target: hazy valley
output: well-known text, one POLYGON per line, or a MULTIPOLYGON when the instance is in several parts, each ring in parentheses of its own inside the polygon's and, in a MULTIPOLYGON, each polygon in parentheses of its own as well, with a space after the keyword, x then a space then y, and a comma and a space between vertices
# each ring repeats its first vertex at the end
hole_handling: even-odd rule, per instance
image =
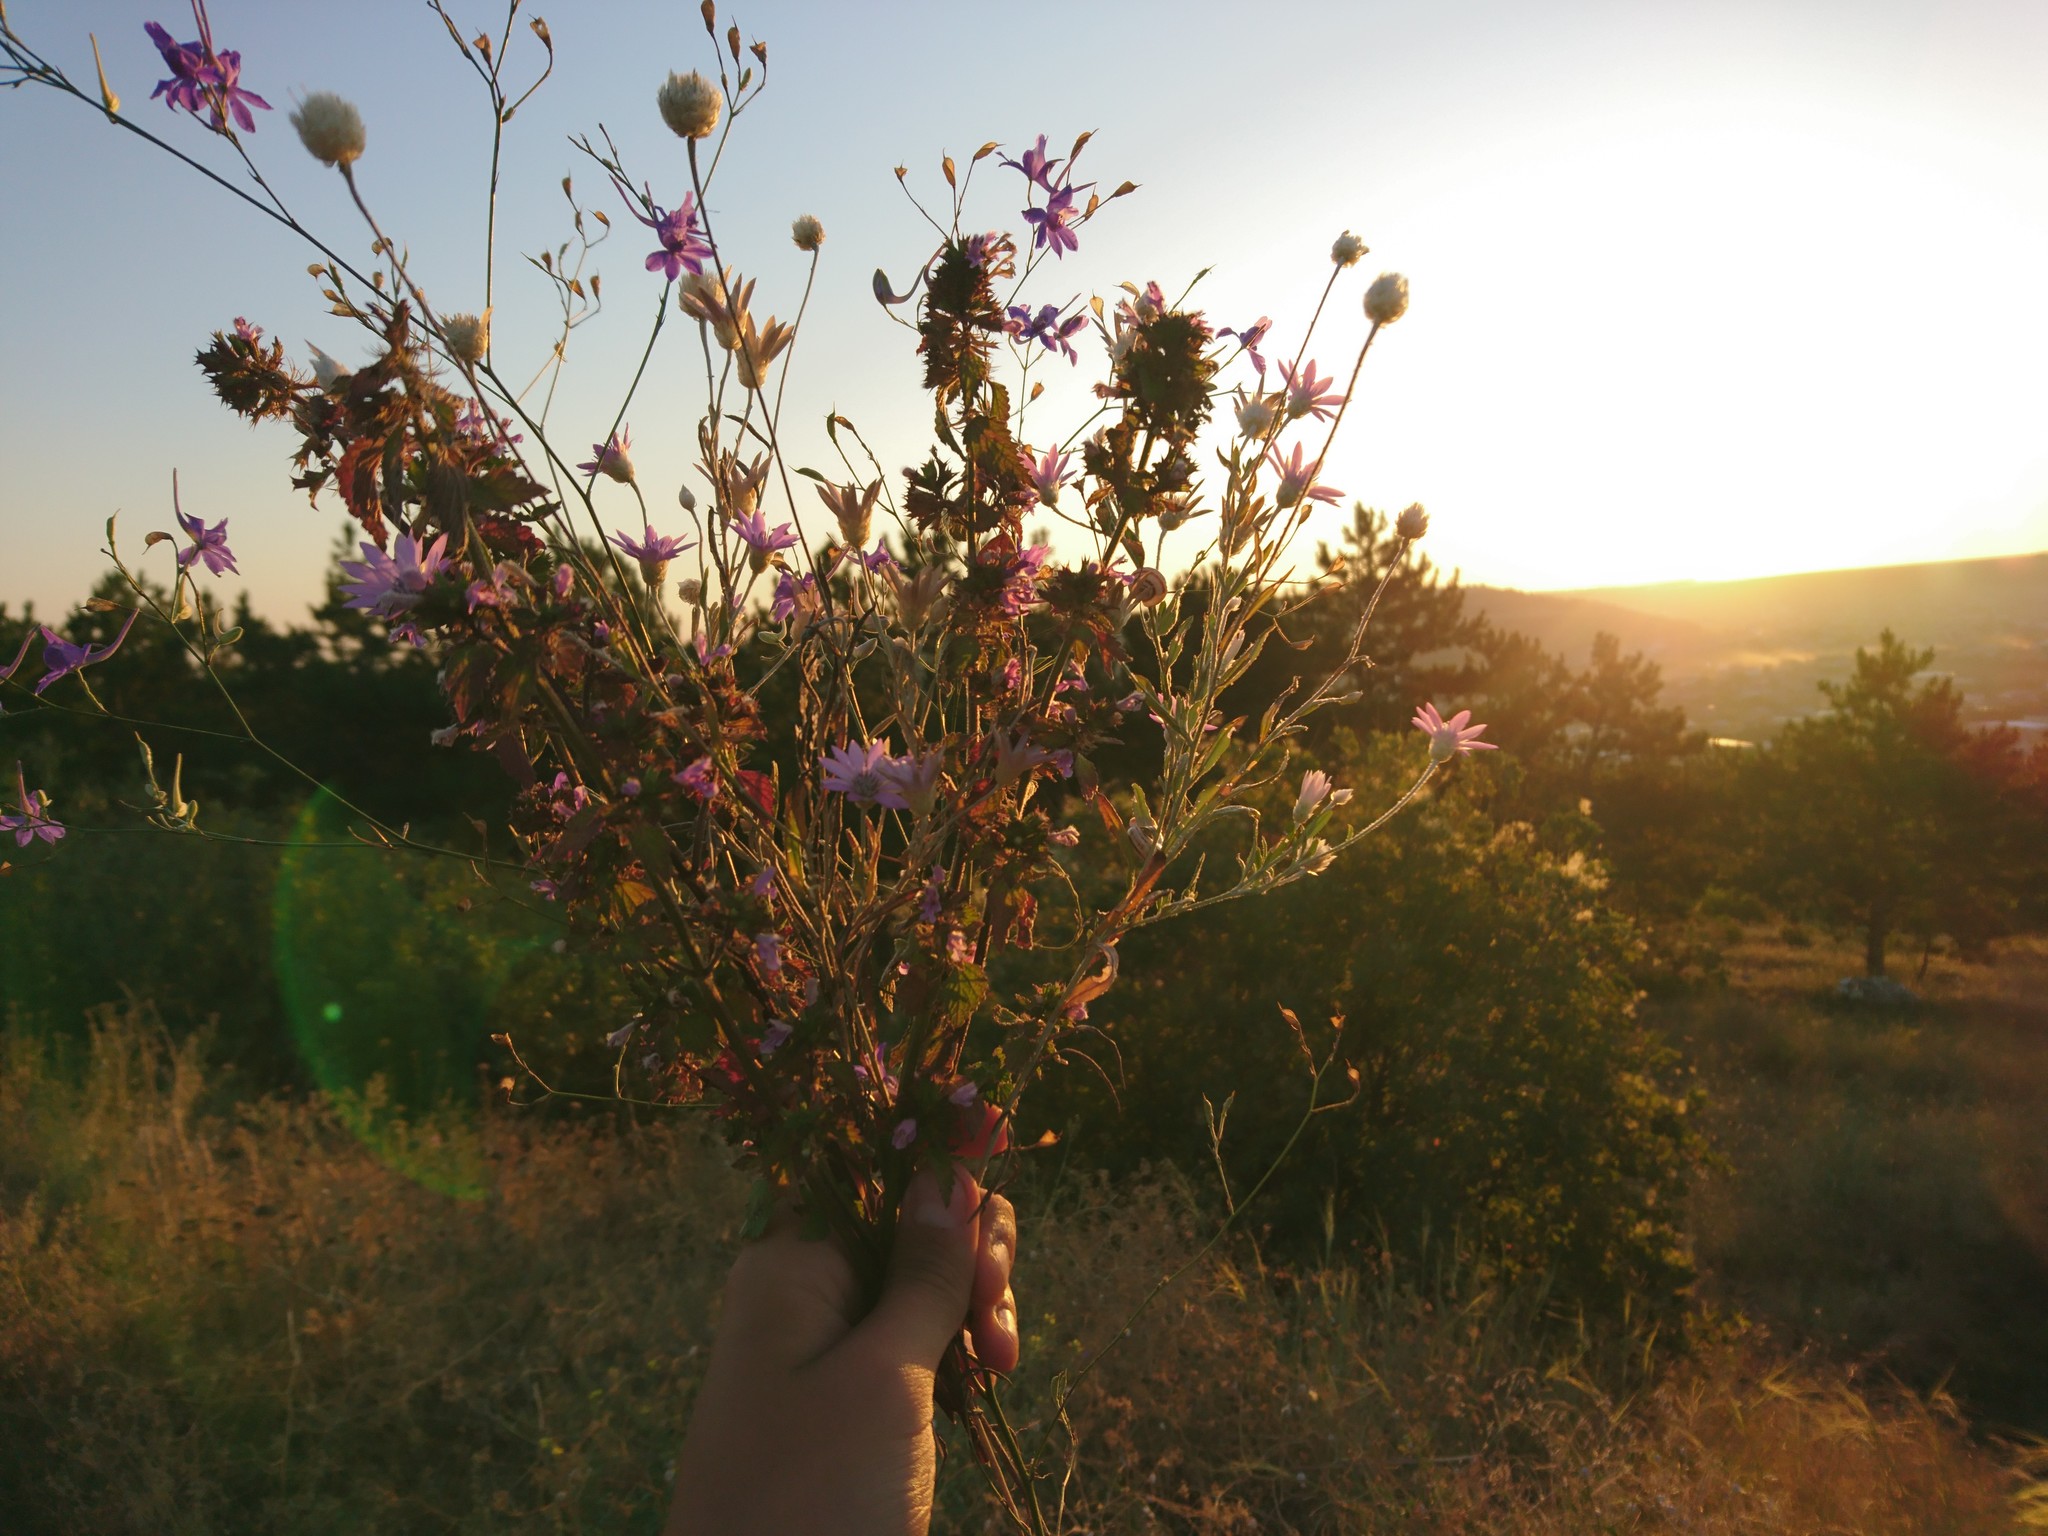
POLYGON ((2034 737, 2048 733, 2048 552, 2022 556, 1836 571, 1722 582, 1690 582, 1549 592, 1470 586, 1469 603, 1502 628, 1523 631, 1582 666, 1598 631, 1616 633, 1625 651, 1640 650, 1663 667, 1667 700, 1684 706, 1692 722, 1717 736, 1753 740, 1770 736, 1781 721, 1822 708, 1817 682, 1846 675, 1858 645, 1871 645, 1887 626, 1908 644, 1936 648, 1935 671, 1954 676, 1972 720, 2009 723, 2034 737))

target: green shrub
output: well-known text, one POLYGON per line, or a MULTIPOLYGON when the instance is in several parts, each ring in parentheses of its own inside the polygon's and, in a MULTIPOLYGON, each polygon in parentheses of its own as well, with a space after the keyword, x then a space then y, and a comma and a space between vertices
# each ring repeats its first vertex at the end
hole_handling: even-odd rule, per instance
MULTIPOLYGON (((1678 1221, 1691 1150, 1689 1093, 1674 1057, 1638 1025, 1630 970, 1637 944, 1629 925, 1602 901, 1599 869, 1580 856, 1553 858, 1520 826, 1496 830, 1452 784, 1346 855, 1330 872, 1268 898, 1241 903, 1139 935, 1125 946, 1122 984, 1099 1009, 1101 1071, 1070 1070, 1044 1086, 1029 1112, 1073 1131, 1070 1157, 1124 1174, 1159 1156, 1191 1171, 1211 1163, 1203 1100, 1229 1112, 1222 1161, 1238 1190, 1270 1162, 1291 1132, 1306 1098, 1300 1047, 1278 1010, 1293 1009, 1318 1053, 1329 1043, 1332 1018, 1343 1019, 1342 1052, 1360 1073, 1354 1101, 1315 1119, 1257 1217, 1295 1255, 1391 1246, 1400 1253, 1455 1232, 1503 1277, 1547 1275, 1561 1304, 1616 1309, 1626 1297, 1674 1299, 1691 1274, 1678 1221)), ((1384 800, 1399 746, 1378 740, 1340 775, 1367 805, 1384 800)))

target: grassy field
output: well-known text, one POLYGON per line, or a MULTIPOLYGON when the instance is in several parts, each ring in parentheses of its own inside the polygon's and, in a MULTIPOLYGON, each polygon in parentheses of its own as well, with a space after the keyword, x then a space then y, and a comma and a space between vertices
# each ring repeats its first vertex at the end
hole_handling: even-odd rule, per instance
POLYGON ((1778 930, 1749 929, 1729 948, 1730 990, 1665 1007, 1660 1019, 1697 1063, 1708 1085, 1712 1139, 1725 1161, 1703 1181, 1693 1218, 1706 1299, 1762 1321, 1781 1342, 1805 1344, 1927 1390, 1939 1385, 1956 1394, 1982 1428, 2048 1434, 2048 1085, 2048 943, 2038 938, 2009 942, 1989 967, 1934 958, 1920 977, 1909 960, 1898 968, 1925 1005, 1897 1013, 1838 1007, 1828 995, 1834 979, 1858 972, 1857 954, 1819 944, 1787 944, 1778 930))
MULTIPOLYGON (((1203 1241, 1206 1199, 1169 1170, 1126 1182, 1043 1179, 1023 1190, 1026 1367, 1011 1387, 1012 1413, 1056 1468, 1070 1464, 1068 1528, 1093 1532, 2010 1532, 2022 1515, 2027 1448, 1998 1427, 2042 1427, 2048 1364, 2048 1153, 2037 1130, 2048 1099, 2048 946, 2021 946, 1991 969, 1929 968, 1926 1010, 1898 1018, 1836 1011, 1820 999, 1844 957, 1756 929, 1732 945, 1730 990, 1660 1006, 1659 1020, 1698 1060, 1720 1161, 1696 1199, 1703 1307, 1691 1340, 1561 1326, 1538 1290, 1501 1294, 1444 1252, 1425 1275, 1344 1260, 1282 1272, 1242 1245, 1193 1273, 1080 1382, 1066 1434, 1048 1413, 1052 1383, 1113 1340, 1151 1284, 1203 1241)), ((654 1532, 741 1208, 738 1183, 688 1122, 534 1115, 408 1126, 364 1103, 222 1097, 199 1045, 172 1046, 137 1012, 103 1015, 90 1061, 58 1063, 17 1036, 0 1075, 0 1497, 18 1532, 654 1532)), ((973 1467, 951 1457, 938 1529, 992 1529, 973 1467)))

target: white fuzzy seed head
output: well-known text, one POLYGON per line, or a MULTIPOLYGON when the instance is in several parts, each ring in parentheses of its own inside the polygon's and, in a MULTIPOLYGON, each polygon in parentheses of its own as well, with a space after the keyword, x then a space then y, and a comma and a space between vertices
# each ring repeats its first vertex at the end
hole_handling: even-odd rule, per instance
POLYGON ((1262 438, 1270 431, 1276 418, 1276 410, 1271 400, 1262 394, 1246 397, 1240 395, 1235 412, 1240 435, 1249 438, 1262 438))
POLYGON ((1331 249, 1331 258, 1336 267, 1347 268, 1355 265, 1368 249, 1361 238, 1346 229, 1335 241, 1331 249))
POLYGON ((689 139, 704 139, 716 129, 724 103, 719 88, 695 70, 685 75, 671 72, 657 94, 657 103, 663 120, 678 137, 689 139))
POLYGON ((1383 273, 1368 288, 1364 301, 1365 315, 1376 325, 1390 324, 1400 319, 1407 311, 1409 300, 1409 287, 1406 277, 1395 273, 1383 273))
POLYGON ((823 224, 814 216, 806 214, 796 219, 792 226, 792 238, 798 249, 807 253, 815 253, 826 239, 823 224))
POLYGON ((480 362, 489 345, 490 316, 488 311, 481 316, 468 313, 449 314, 443 318, 444 339, 451 355, 459 362, 472 365, 480 362))
POLYGON ((338 168, 345 167, 360 157, 365 150, 366 134, 361 117, 355 106, 335 93, 316 92, 307 96, 291 115, 291 121, 307 151, 323 163, 338 168))

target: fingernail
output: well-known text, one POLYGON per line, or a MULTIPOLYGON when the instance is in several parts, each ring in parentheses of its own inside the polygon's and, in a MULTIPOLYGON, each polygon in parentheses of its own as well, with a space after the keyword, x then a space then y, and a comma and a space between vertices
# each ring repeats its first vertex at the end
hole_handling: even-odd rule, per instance
POLYGON ((919 1173, 913 1180, 907 1193, 906 1205, 913 1220, 925 1225, 946 1229, 962 1229, 974 1219, 975 1205, 970 1176, 963 1170, 955 1169, 949 1199, 945 1186, 929 1172, 919 1173))

